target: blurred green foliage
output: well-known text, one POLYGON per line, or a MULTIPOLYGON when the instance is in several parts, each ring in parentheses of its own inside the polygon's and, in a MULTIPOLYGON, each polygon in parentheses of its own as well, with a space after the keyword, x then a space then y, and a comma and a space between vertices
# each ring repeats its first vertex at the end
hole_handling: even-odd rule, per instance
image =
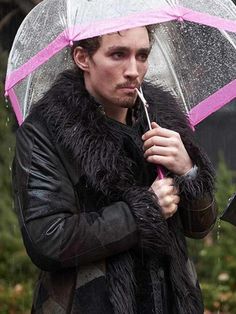
POLYGON ((22 242, 17 220, 16 216, 13 209, 13 205, 11 189, 11 166, 14 150, 14 140, 15 138, 13 130, 15 123, 14 116, 11 111, 10 104, 5 101, 3 94, 3 83, 7 57, 7 53, 1 53, 0 56, 0 138, 0 314, 17 314, 29 312, 32 298, 32 284, 35 280, 36 276, 38 272, 32 264, 27 256, 22 242))
MULTIPOLYGON (((13 209, 11 187, 11 166, 14 150, 14 128, 16 123, 9 104, 5 102, 3 95, 3 84, 0 83, 0 191, 1 195, 0 200, 0 314, 23 314, 30 313, 30 309, 32 300, 33 286, 38 274, 38 270, 33 265, 27 255, 24 248, 21 237, 16 216, 13 209)), ((224 222, 217 221, 216 226, 208 236, 202 240, 189 240, 189 248, 190 254, 193 258, 197 269, 199 279, 203 293, 206 310, 206 314, 218 313, 227 314, 236 314, 236 231, 236 227, 224 222)), ((220 212, 223 210, 230 196, 236 191, 235 178, 235 174, 227 168, 223 158, 221 156, 217 174, 217 189, 216 196, 220 212)), ((6 54, 0 53, 0 81, 3 82, 3 76, 5 72, 6 58, 6 54)))
MULTIPOLYGON (((196 267, 203 294, 206 309, 211 313, 236 314, 236 258, 236 227, 226 222, 218 220, 212 232, 204 239, 200 241, 193 240, 189 240, 189 250, 194 260, 196 267)), ((216 197, 219 210, 219 213, 222 213, 228 202, 228 200, 236 191, 236 186, 235 182, 236 174, 227 167, 222 155, 220 159, 217 171, 217 186, 216 197)))

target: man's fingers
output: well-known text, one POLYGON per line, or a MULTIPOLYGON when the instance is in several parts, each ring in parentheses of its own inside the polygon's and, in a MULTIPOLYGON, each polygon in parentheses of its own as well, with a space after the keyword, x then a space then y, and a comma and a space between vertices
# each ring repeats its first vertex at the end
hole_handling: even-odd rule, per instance
POLYGON ((159 126, 156 122, 152 122, 151 125, 152 128, 155 129, 153 128, 158 128, 159 126))
POLYGON ((155 136, 157 132, 157 129, 161 129, 161 128, 157 123, 153 122, 151 124, 152 129, 146 132, 142 137, 142 138, 144 141, 150 138, 151 137, 155 136))
POLYGON ((160 202, 160 206, 163 207, 167 207, 173 204, 177 205, 179 203, 180 199, 181 198, 177 195, 173 195, 175 194, 171 195, 168 195, 161 199, 160 202))
POLYGON ((151 187, 151 190, 156 194, 158 202, 162 210, 163 217, 166 219, 170 217, 177 211, 179 202, 180 202, 180 197, 179 197, 177 188, 174 186, 174 182, 173 178, 165 178, 163 179, 154 181, 151 187))
POLYGON ((173 196, 172 195, 168 195, 164 198, 163 199, 161 203, 161 206, 168 206, 172 204, 173 202, 174 204, 173 200, 173 196))
POLYGON ((150 156, 171 156, 173 153, 173 149, 169 147, 166 147, 156 146, 155 145, 151 147, 146 150, 144 154, 144 157, 147 158, 150 156))
POLYGON ((171 141, 167 138, 158 136, 152 136, 152 137, 146 140, 145 141, 143 144, 143 150, 145 151, 155 146, 158 147, 167 147, 171 145, 171 141))
POLYGON ((162 208, 163 210, 162 215, 163 213, 164 218, 167 219, 171 217, 176 213, 178 209, 178 205, 176 204, 172 204, 167 207, 162 208))
POLYGON ((176 132, 175 131, 160 127, 159 125, 154 122, 152 122, 151 126, 155 126, 151 128, 153 129, 148 131, 142 136, 142 139, 145 141, 154 136, 167 137, 167 138, 172 137, 178 137, 178 133, 176 132))

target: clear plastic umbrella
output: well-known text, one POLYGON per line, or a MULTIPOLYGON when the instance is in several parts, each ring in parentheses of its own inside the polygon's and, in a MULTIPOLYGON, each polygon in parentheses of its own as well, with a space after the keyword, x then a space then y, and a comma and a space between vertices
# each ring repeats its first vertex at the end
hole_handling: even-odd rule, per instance
POLYGON ((31 105, 35 102, 48 90, 58 74, 68 68, 74 66, 71 57, 71 47, 74 41, 145 25, 156 24, 153 47, 150 58, 150 65, 146 79, 165 86, 181 99, 184 109, 189 113, 192 124, 195 125, 211 113, 235 98, 236 90, 236 8, 231 0, 128 0, 44 0, 31 11, 23 22, 16 35, 9 58, 5 90, 10 99, 20 125, 29 112, 31 105))

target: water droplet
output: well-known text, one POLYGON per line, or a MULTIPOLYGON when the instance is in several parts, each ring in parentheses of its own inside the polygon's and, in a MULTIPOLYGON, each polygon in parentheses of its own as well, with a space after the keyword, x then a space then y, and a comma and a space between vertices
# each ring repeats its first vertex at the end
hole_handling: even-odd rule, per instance
POLYGON ((217 224, 217 241, 221 240, 220 239, 220 235, 221 223, 220 219, 218 219, 217 224))

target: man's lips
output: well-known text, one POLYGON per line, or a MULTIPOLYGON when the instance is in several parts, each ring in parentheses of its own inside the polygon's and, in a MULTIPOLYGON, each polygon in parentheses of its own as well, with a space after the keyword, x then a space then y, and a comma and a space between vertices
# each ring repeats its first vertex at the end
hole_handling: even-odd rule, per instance
POLYGON ((136 87, 134 86, 128 86, 126 87, 122 87, 121 89, 134 90, 135 90, 136 87))
POLYGON ((139 87, 138 85, 134 84, 130 85, 120 86, 119 89, 132 91, 136 91, 134 90, 139 87))
POLYGON ((121 93, 124 94, 129 95, 131 96, 132 94, 132 98, 135 94, 136 95, 137 91, 136 93, 136 88, 132 86, 126 86, 128 87, 124 87, 120 88, 121 93))

